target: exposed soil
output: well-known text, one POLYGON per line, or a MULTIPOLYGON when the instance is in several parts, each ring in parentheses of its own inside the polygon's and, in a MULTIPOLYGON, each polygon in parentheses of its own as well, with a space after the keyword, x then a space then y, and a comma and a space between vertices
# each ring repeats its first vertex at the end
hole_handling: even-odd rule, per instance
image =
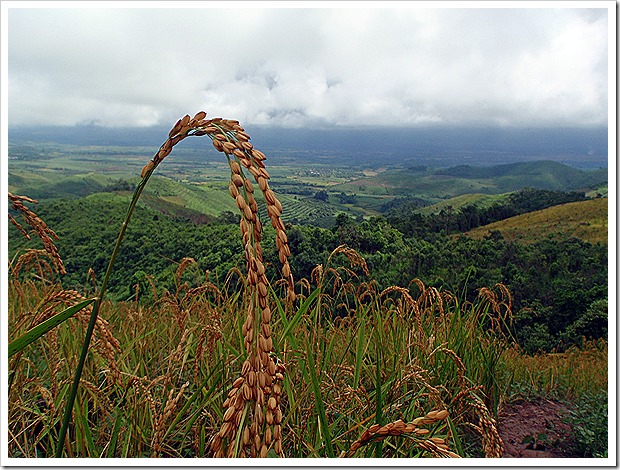
POLYGON ((574 458, 579 457, 573 449, 573 438, 571 426, 563 421, 568 414, 568 409, 565 404, 544 399, 540 399, 532 402, 520 401, 504 405, 500 410, 498 428, 505 447, 503 458, 574 458))

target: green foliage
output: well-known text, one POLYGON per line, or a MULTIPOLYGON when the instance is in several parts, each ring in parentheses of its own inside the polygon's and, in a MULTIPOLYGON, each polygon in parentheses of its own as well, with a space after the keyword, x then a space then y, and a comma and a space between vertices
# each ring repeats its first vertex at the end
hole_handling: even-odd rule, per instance
POLYGON ((43 336, 48 332, 70 318, 78 312, 94 302, 96 299, 90 299, 68 308, 45 321, 39 324, 16 339, 11 342, 8 347, 8 354, 9 358, 23 349, 30 344, 43 336))
MULTIPOLYGON (((455 228, 447 211, 434 217, 403 211, 399 219, 376 217, 361 221, 344 213, 337 215, 330 229, 307 225, 288 225, 287 230, 292 257, 291 268, 296 279, 309 278, 315 266, 322 263, 337 246, 344 244, 356 250, 364 257, 380 289, 395 285, 408 285, 416 277, 429 285, 461 294, 471 302, 480 288, 500 282, 506 285, 513 295, 513 335, 528 352, 549 351, 581 342, 581 337, 606 338, 606 314, 596 302, 607 298, 607 248, 603 245, 586 243, 575 238, 564 240, 542 240, 526 245, 506 241, 499 235, 476 240, 461 236, 446 236, 455 228), (435 229, 428 229, 432 218, 435 229)), ((189 256, 194 258, 203 271, 209 271, 214 278, 221 278, 233 267, 243 265, 237 215, 226 211, 206 224, 174 219, 148 206, 140 205, 136 208, 132 226, 128 229, 116 270, 112 274, 109 288, 114 298, 128 298, 134 294, 136 283, 141 282, 145 301, 149 290, 144 277, 135 278, 137 272, 148 274, 160 289, 171 288, 173 277, 170 264, 189 256)), ((91 267, 98 279, 103 273, 129 197, 108 192, 70 201, 41 202, 37 210, 60 237, 58 248, 68 270, 63 282, 66 287, 89 288, 88 271, 91 267)), ((274 230, 265 226, 265 256, 269 275, 275 275, 279 254, 270 241, 274 230)), ((13 257, 27 242, 11 224, 9 228, 9 256, 13 257)), ((526 199, 527 194, 540 200, 541 191, 525 191, 518 197, 526 199)), ((459 213, 475 214, 464 207, 459 213)))
POLYGON ((568 342, 577 343, 580 338, 588 339, 601 338, 607 339, 608 325, 608 301, 606 298, 593 301, 584 313, 573 323, 567 328, 565 334, 568 342))
MULTIPOLYGON (((127 231, 117 264, 117 268, 111 275, 109 289, 114 296, 123 298, 132 295, 136 272, 142 271, 154 277, 160 283, 168 287, 172 279, 170 268, 171 261, 179 261, 188 256, 194 257, 204 269, 212 271, 216 275, 224 275, 242 259, 241 243, 238 234, 238 226, 227 224, 199 225, 159 216, 157 211, 138 205, 133 216, 133 222, 127 231)), ((102 276, 109 259, 129 201, 128 197, 110 194, 99 194, 71 201, 55 201, 39 204, 38 213, 47 224, 53 227, 60 239, 57 244, 61 258, 65 261, 68 273, 63 282, 66 288, 88 287, 87 273, 91 268, 98 279, 102 276)), ((11 257, 21 248, 30 243, 12 226, 9 235, 9 251, 11 257)))
POLYGON ((520 345, 526 354, 537 354, 549 351, 556 342, 553 341, 553 338, 549 331, 547 324, 541 323, 534 323, 531 325, 525 325, 519 329, 517 335, 520 345))
POLYGON ((357 202, 357 196, 354 194, 347 194, 344 192, 342 192, 338 194, 338 201, 342 204, 356 204, 357 202))
POLYGON ((571 202, 581 201, 586 200, 585 193, 579 192, 568 192, 536 189, 530 188, 525 189, 509 194, 509 202, 514 206, 517 213, 522 213, 531 212, 544 209, 550 207, 571 202))
POLYGON ((567 422, 571 424, 576 443, 577 449, 583 457, 591 457, 606 458, 608 454, 608 395, 606 389, 596 394, 585 394, 576 402, 574 407, 570 412, 567 422))
POLYGON ((324 190, 320 190, 315 193, 314 198, 318 200, 323 202, 327 202, 329 199, 329 194, 324 190))

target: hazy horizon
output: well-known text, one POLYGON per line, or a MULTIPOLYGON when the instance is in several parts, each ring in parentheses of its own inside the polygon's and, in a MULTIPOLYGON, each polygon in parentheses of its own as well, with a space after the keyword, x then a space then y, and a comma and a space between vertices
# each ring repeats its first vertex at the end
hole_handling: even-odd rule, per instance
MULTIPOLYGON (((413 128, 382 128, 290 129, 260 126, 245 126, 256 147, 266 152, 269 158, 292 158, 299 154, 347 159, 353 163, 362 160, 391 163, 409 161, 444 166, 452 166, 458 164, 497 164, 533 160, 553 160, 584 168, 609 167, 607 127, 585 128, 527 128, 503 127, 428 126, 413 128)), ((90 125, 82 126, 14 126, 9 128, 9 143, 13 145, 30 142, 85 146, 109 146, 158 148, 167 137, 169 126, 155 126, 143 128, 112 128, 90 125)), ((211 147, 203 139, 187 138, 177 148, 203 149, 211 147)))

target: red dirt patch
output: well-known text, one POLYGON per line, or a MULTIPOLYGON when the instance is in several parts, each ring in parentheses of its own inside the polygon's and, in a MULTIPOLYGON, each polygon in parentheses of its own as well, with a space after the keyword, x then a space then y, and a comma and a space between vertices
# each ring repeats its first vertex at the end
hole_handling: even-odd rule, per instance
POLYGON ((520 401, 503 405, 499 414, 499 424, 498 429, 505 446, 504 458, 571 458, 580 457, 571 449, 573 441, 571 426, 563 421, 569 412, 565 404, 544 399, 540 399, 534 402, 520 401))

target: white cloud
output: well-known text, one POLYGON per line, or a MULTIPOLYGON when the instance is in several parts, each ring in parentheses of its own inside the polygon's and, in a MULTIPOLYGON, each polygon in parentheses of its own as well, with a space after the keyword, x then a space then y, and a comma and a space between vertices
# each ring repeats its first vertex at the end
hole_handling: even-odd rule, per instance
POLYGON ((181 115, 203 109, 210 114, 240 119, 244 124, 286 125, 291 126, 316 125, 420 124, 431 123, 530 125, 606 125, 608 92, 607 62, 608 40, 607 9, 441 8, 421 9, 404 2, 402 8, 193 8, 128 8, 8 9, 9 41, 8 70, 9 126, 32 123, 69 124, 94 121, 104 125, 143 126, 173 122, 181 115))

